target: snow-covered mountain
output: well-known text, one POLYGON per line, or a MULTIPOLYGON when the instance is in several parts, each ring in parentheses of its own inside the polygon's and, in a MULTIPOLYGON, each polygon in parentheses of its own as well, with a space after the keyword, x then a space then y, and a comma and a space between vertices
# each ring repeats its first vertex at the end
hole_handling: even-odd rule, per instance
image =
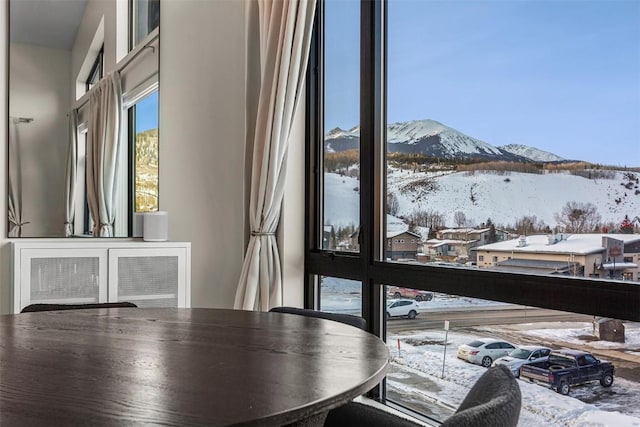
POLYGON ((552 153, 532 147, 524 145, 518 144, 511 144, 498 147, 503 150, 529 159, 533 161, 545 162, 549 162, 562 161, 566 160, 552 153))
MULTIPOLYGON (((523 146, 517 151, 494 146, 488 143, 472 137, 434 120, 425 119, 389 124, 387 130, 388 152, 419 153, 435 157, 445 158, 495 160, 520 161, 526 162, 532 160, 534 155, 544 153, 555 161, 561 160, 558 156, 532 148, 523 146), (530 148, 529 152, 524 148, 530 148)), ((329 152, 337 152, 357 148, 359 143, 360 128, 357 126, 349 130, 333 129, 325 135, 325 149, 329 152)))

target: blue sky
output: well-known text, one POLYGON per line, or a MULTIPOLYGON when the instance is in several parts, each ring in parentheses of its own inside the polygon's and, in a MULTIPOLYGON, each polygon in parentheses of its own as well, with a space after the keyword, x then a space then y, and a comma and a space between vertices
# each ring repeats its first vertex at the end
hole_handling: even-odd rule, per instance
POLYGON ((157 129, 159 121, 158 100, 158 91, 156 91, 136 103, 136 131, 141 132, 152 129, 157 129))
MULTIPOLYGON (((433 119, 497 146, 513 143, 524 144, 552 152, 566 158, 623 166, 640 166, 640 1, 634 0, 440 1, 390 0, 388 8, 388 123, 420 119, 433 119)), ((359 26, 359 2, 328 0, 327 7, 325 130, 336 127, 349 128, 358 124, 359 26)))

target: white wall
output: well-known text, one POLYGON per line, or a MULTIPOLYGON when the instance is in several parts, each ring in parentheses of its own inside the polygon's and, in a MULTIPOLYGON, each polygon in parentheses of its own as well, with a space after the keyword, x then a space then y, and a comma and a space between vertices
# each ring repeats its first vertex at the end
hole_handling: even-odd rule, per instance
POLYGON ((161 43, 160 64, 160 209, 169 211, 170 239, 192 241, 192 306, 197 307, 232 307, 245 249, 244 186, 247 178, 244 167, 245 113, 245 3, 241 1, 214 1, 184 0, 162 2, 160 32, 161 43))
MULTIPOLYGON (((171 240, 192 241, 192 306, 232 308, 248 233, 244 214, 249 173, 245 166, 246 98, 245 73, 255 76, 255 62, 246 63, 245 2, 238 0, 216 1, 186 0, 162 0, 160 70, 160 209, 169 211, 171 240)), ((304 189, 304 115, 299 113, 294 144, 289 151, 288 176, 282 223, 279 230, 284 261, 285 289, 285 304, 301 306, 303 293, 302 272, 303 267, 304 189)), ((0 221, 0 313, 10 313, 10 249, 6 235, 6 221, 0 221)), ((0 212, 6 213, 6 134, 0 135, 0 212)), ((6 53, 6 28, 0 24, 0 52, 6 53)), ((1 67, 2 95, 6 97, 6 67, 1 67)), ((0 107, 0 122, 6 130, 6 106, 0 107)), ((6 22, 6 8, 0 8, 0 22, 6 22)))
POLYGON ((10 49, 10 71, 11 77, 9 115, 15 117, 26 117, 35 119, 30 123, 21 123, 17 125, 17 144, 19 148, 23 187, 22 200, 22 220, 30 222, 23 227, 22 237, 64 236, 65 206, 64 198, 65 166, 68 147, 68 120, 66 116, 70 86, 69 76, 70 68, 70 51, 12 43, 10 49))

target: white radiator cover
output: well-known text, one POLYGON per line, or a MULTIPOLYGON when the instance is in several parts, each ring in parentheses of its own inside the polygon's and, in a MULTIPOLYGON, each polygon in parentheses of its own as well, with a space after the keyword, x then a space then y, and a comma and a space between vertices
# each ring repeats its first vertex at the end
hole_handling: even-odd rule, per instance
POLYGON ((43 239, 21 239, 12 242, 14 307, 14 312, 18 313, 27 305, 35 303, 90 303, 130 301, 141 307, 190 307, 190 242, 147 242, 126 240, 62 239, 53 240, 43 239))

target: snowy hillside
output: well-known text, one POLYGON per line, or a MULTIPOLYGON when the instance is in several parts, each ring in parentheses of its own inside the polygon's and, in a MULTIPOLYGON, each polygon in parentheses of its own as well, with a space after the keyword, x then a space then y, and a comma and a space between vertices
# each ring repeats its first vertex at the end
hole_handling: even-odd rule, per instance
MULTIPOLYGON (((426 119, 388 124, 387 129, 388 152, 419 153, 434 157, 466 159, 473 158, 487 160, 525 161, 533 159, 537 161, 547 158, 551 161, 563 160, 560 157, 534 148, 520 145, 510 145, 511 149, 496 147, 488 143, 467 135, 453 128, 433 120, 426 119)), ((359 125, 349 130, 336 128, 328 132, 325 136, 325 148, 327 152, 335 152, 358 148, 360 131, 359 125)))
POLYGON ((534 161, 547 162, 561 161, 566 160, 552 153, 532 147, 527 146, 519 144, 511 144, 499 147, 503 150, 529 159, 534 161))
MULTIPOLYGON (((447 226, 455 226, 454 216, 457 211, 462 211, 466 217, 468 226, 478 225, 490 218, 497 225, 512 225, 524 216, 533 216, 553 228, 557 224, 553 214, 559 213, 567 202, 574 201, 595 204, 604 224, 610 222, 619 224, 626 214, 632 217, 640 214, 640 195, 620 185, 623 180, 623 172, 617 172, 614 179, 589 179, 564 173, 548 174, 529 174, 512 172, 504 175, 493 173, 442 173, 438 176, 432 173, 414 173, 404 170, 393 170, 388 176, 388 191, 396 195, 400 206, 396 216, 410 215, 414 210, 436 211, 444 215, 447 226)), ((359 183, 356 178, 343 177, 328 172, 325 176, 326 195, 325 200, 325 223, 340 226, 358 223, 358 212, 359 183)))

